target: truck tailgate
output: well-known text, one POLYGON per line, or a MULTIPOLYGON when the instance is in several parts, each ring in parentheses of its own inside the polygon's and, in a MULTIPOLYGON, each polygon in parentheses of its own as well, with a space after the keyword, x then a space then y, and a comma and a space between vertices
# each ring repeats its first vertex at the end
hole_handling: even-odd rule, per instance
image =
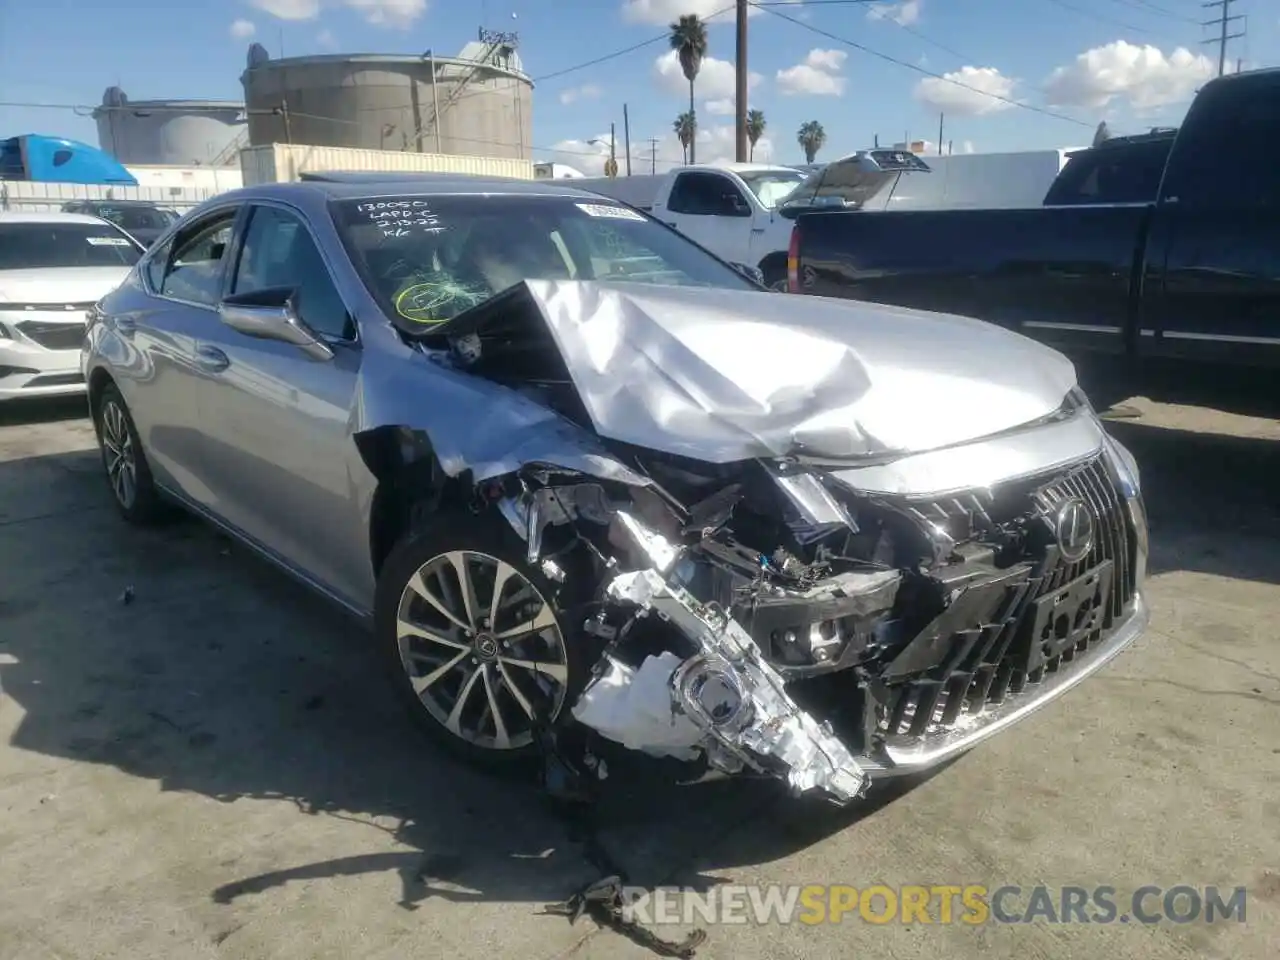
POLYGON ((821 212, 799 216, 799 289, 801 293, 857 299, 977 317, 1065 346, 1080 346, 1108 351, 1124 349, 1123 334, 1136 294, 1134 282, 1150 206, 1101 206, 994 210, 905 212, 901 213, 821 212))

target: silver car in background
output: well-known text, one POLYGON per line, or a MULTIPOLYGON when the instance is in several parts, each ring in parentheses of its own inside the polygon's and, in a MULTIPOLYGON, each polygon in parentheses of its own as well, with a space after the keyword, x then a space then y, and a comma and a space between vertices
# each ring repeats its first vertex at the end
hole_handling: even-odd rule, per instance
POLYGON ((1070 688, 1124 648, 1145 628, 1146 522, 1133 458, 1105 433, 1063 356, 1028 339, 973 320, 860 303, 773 294, 659 222, 616 202, 562 185, 441 176, 399 181, 340 175, 221 194, 164 235, 91 317, 82 359, 107 476, 120 511, 131 521, 153 522, 171 501, 207 518, 368 623, 398 693, 429 735, 471 759, 492 764, 555 755, 586 776, 602 753, 622 747, 677 761, 698 777, 757 773, 848 803, 873 779, 928 768, 967 749, 1070 688))
POLYGON ((87 312, 93 304, 123 281, 140 258, 143 248, 118 227, 94 217, 64 213, 24 213, 0 212, 0 401, 82 393, 85 385, 79 363, 87 312))

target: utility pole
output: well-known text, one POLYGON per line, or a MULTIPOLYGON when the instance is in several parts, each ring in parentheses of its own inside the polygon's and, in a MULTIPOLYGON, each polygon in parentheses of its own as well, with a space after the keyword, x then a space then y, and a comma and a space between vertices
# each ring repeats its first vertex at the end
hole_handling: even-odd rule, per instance
POLYGON ((937 145, 938 155, 941 156, 943 152, 943 135, 944 113, 940 112, 939 119, 939 131, 937 145))
POLYGON ((747 22, 749 5, 747 0, 737 0, 736 25, 736 161, 740 163, 746 162, 749 154, 749 140, 747 130, 748 98, 748 79, 747 22))
POLYGON ((1221 16, 1214 20, 1204 22, 1202 26, 1220 26, 1220 35, 1217 39, 1201 41, 1205 43, 1215 43, 1219 44, 1218 67, 1218 76, 1224 75, 1227 43, 1231 39, 1241 38, 1245 35, 1243 31, 1237 33, 1229 34, 1229 24, 1234 21, 1243 20, 1243 15, 1230 15, 1230 6, 1236 0, 1208 0, 1200 5, 1205 8, 1221 7, 1221 16))
POLYGON ((629 123, 628 106, 624 103, 623 109, 624 113, 624 146, 626 158, 626 177, 632 176, 631 161, 631 153, 629 131, 629 123))
POLYGON ((656 175, 656 153, 658 142, 659 142, 658 138, 648 138, 651 145, 651 175, 656 175))

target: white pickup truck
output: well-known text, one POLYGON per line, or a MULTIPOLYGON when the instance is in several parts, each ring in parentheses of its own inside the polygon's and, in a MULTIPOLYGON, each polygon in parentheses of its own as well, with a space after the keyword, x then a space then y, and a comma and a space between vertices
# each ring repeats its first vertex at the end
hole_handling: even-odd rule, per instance
POLYGON ((778 203, 806 178, 806 172, 794 168, 761 164, 723 164, 682 166, 663 175, 634 177, 573 179, 572 186, 612 197, 650 213, 726 261, 760 269, 767 286, 786 289, 786 257, 793 223, 776 212, 778 203))

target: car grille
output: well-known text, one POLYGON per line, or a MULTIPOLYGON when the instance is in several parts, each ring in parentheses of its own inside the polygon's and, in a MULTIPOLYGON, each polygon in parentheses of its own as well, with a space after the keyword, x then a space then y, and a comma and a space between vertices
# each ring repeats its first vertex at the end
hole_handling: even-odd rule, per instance
POLYGON ((1111 631, 1131 603, 1135 594, 1134 539, 1124 504, 1101 457, 1096 457, 1052 478, 1017 485, 1017 489, 999 489, 912 505, 917 516, 942 525, 957 518, 1016 511, 1052 517, 1063 502, 1076 497, 1085 503, 1093 517, 1095 534, 1091 552, 1075 563, 1062 560, 1056 548, 1050 548, 1029 575, 1011 581, 985 621, 954 633, 945 647, 949 654, 925 675, 889 687, 877 725, 878 733, 892 742, 939 732, 962 722, 964 717, 1036 684, 1078 658, 1086 657, 1111 631), (1037 601, 1063 591, 1075 597, 1086 593, 1101 603, 1086 620, 1058 633, 1035 634, 1035 627, 1053 614, 1037 619, 1037 601))
POLYGON ((86 326, 84 322, 28 321, 16 325, 19 331, 41 346, 53 350, 78 349, 84 340, 86 326))

